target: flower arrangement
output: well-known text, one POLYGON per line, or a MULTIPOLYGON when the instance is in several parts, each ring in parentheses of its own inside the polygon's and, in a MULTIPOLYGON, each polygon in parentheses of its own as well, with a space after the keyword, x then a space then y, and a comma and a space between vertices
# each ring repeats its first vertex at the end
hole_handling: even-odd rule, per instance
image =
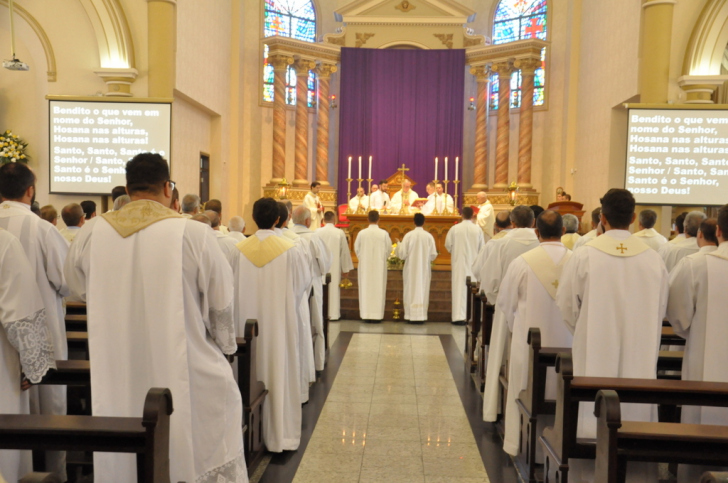
POLYGON ((397 243, 392 243, 392 249, 390 255, 387 260, 387 270, 402 270, 404 265, 404 261, 396 256, 396 251, 397 243))
POLYGON ((27 163, 28 159, 28 155, 24 152, 29 144, 23 140, 9 130, 4 131, 6 132, 0 134, 0 164, 4 164, 10 162, 15 162, 19 161, 27 163))

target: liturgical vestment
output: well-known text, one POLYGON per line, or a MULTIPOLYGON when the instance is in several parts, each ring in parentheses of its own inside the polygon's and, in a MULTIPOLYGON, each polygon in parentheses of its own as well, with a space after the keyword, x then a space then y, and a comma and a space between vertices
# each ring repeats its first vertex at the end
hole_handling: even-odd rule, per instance
POLYGON ((644 229, 636 232, 633 235, 640 238, 642 242, 646 244, 656 251, 658 251, 664 245, 668 243, 667 239, 656 230, 653 228, 648 229, 644 229))
POLYGON ((431 276, 431 263, 438 256, 433 236, 421 227, 417 227, 405 235, 403 240, 397 245, 396 255, 405 262, 403 273, 404 290, 403 295, 404 319, 410 321, 427 321, 431 276))
POLYGON ((470 220, 463 220, 448 231, 445 242, 445 247, 451 255, 451 280, 452 306, 451 317, 453 322, 465 321, 467 309, 467 294, 465 284, 467 276, 474 277, 472 270, 475 260, 484 243, 483 232, 479 227, 470 220))
MULTIPOLYGON (((146 395, 151 387, 170 388, 174 410, 170 418, 170 480, 207 483, 248 481, 240 429, 242 424, 242 399, 226 355, 237 351, 233 315, 233 286, 232 271, 208 226, 185 218, 155 201, 137 199, 121 209, 89 220, 76 237, 66 262, 65 273, 73 295, 87 302, 93 416, 140 417, 146 395)), ((95 452, 93 470, 107 482, 137 482, 135 455, 95 452)))
POLYGON ((340 307, 340 290, 341 275, 348 272, 354 268, 348 243, 345 233, 332 223, 327 223, 321 229, 316 231, 316 236, 320 238, 327 247, 332 257, 330 270, 331 276, 331 281, 329 285, 329 316, 330 320, 339 320, 341 316, 340 307))
POLYGON ((418 198, 417 193, 410 189, 406 194, 401 190, 395 193, 392 197, 389 206, 391 214, 407 214, 412 205, 418 198), (404 207, 404 201, 407 201, 409 203, 408 207, 404 207))
POLYGON ((662 258, 669 274, 682 258, 697 252, 698 252, 699 248, 697 241, 697 237, 686 237, 675 243, 666 243, 659 248, 658 252, 662 258))
POLYGON ((355 250, 358 260, 358 283, 360 318, 364 320, 383 320, 384 312, 386 297, 387 275, 387 260, 390 254, 392 242, 388 233, 384 230, 379 228, 375 223, 360 231, 355 242, 355 250))

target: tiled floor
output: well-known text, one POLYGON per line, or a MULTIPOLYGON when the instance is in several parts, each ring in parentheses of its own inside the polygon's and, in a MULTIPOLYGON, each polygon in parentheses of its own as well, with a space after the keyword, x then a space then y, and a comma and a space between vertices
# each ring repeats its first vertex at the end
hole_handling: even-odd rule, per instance
MULTIPOLYGON (((462 404, 440 338, 424 335, 358 333, 353 335, 295 476, 294 483, 333 481, 344 482, 481 483, 489 481, 469 421, 462 404)), ((392 324, 403 332, 452 333, 450 324, 433 324, 420 327, 392 324)), ((359 332, 391 332, 397 330, 382 324, 374 326, 359 328, 359 332)), ((345 323, 331 325, 347 331, 345 323)), ((336 338, 337 333, 329 333, 332 340, 336 338)), ((464 340, 464 335, 454 338, 464 340)))

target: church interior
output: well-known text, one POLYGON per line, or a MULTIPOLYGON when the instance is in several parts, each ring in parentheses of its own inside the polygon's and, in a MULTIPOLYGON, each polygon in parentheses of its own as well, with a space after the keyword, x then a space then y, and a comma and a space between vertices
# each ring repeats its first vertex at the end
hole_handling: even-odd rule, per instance
MULTIPOLYGON (((94 187, 87 167, 72 190, 59 185, 72 172, 61 137, 76 135, 56 117, 55 105, 97 103, 123 110, 125 106, 168 106, 169 120, 161 123, 172 182, 181 198, 189 193, 221 204, 218 226, 242 216, 246 237, 257 233, 254 204, 263 197, 304 207, 315 183, 318 192, 311 219, 320 227, 324 212, 332 211, 346 237, 353 270, 324 284, 326 359, 302 408, 300 446, 296 451, 270 452, 265 449, 260 420, 267 391, 254 377, 258 327, 238 336, 238 352, 230 356, 243 398, 245 459, 250 482, 352 482, 493 483, 559 481, 622 481, 634 466, 600 458, 609 448, 602 433, 588 444, 576 437, 575 407, 597 401, 597 426, 615 415, 611 388, 629 401, 659 405, 660 420, 679 425, 681 405, 728 406, 728 379, 686 387, 679 385, 686 338, 668 324, 658 329, 657 379, 644 386, 619 382, 591 391, 575 351, 564 354, 530 331, 524 350, 524 388, 518 397, 520 447, 504 451, 510 346, 495 369, 487 369, 501 322, 474 262, 480 248, 470 254, 467 278, 456 278, 457 257, 448 234, 464 219, 476 218, 487 197, 495 215, 534 205, 579 217, 576 233, 583 235, 606 223, 591 215, 611 188, 630 188, 633 108, 675 113, 696 109, 718 118, 728 118, 728 0, 185 0, 0 0, 0 47, 2 58, 22 61, 30 70, 0 69, 0 131, 23 140, 23 159, 36 175, 35 201, 58 209, 87 200, 95 202, 99 215, 115 208, 110 189, 94 187), (412 220, 437 185, 455 200, 427 215, 425 226, 437 252, 428 263, 426 323, 406 321, 407 273, 393 246, 385 274, 380 317, 360 316, 362 301, 362 259, 357 240, 373 222, 373 185, 380 189, 387 180, 391 200, 410 182, 418 202, 375 218, 396 245, 413 229, 412 220), (569 456, 596 461, 597 478, 569 476, 569 456), (496 417, 483 420, 488 390, 497 392, 496 417), (341 306, 339 318, 329 313, 332 283, 341 306), (544 396, 544 387, 558 378, 560 392, 544 396), (362 187, 368 206, 355 197, 362 187), (671 394, 664 403, 653 394, 671 394)), ((624 458, 659 463, 658 477, 633 481, 728 481, 728 472, 691 480, 679 478, 676 453, 691 454, 679 462, 728 468, 728 431, 687 435, 671 427, 672 434, 624 458), (697 440, 704 454, 689 448, 697 440)), ((719 221, 728 192, 715 184, 718 202, 706 203, 697 189, 668 203, 637 196, 634 219, 621 229, 634 233, 644 229, 641 213, 651 209, 653 228, 668 240, 684 232, 679 216, 698 211, 719 221)), ((68 414, 90 415, 89 368, 69 359, 45 384, 68 385, 68 414)), ((65 304, 69 354, 89 360, 86 305, 70 300, 65 304)), ((42 443, 13 446, 25 433, 0 413, 0 471, 3 449, 33 449, 34 475, 25 482, 64 482, 35 461, 42 443)), ((67 454, 68 482, 108 481, 93 472, 90 446, 67 454)), ((617 448, 619 434, 648 429, 612 422, 609 444, 617 448)), ((493 220, 478 246, 487 251, 493 236, 493 220)), ((105 155, 103 142, 74 155, 105 155)), ((138 481, 171 481, 160 472, 139 476, 138 481)), ((113 180, 124 180, 118 161, 113 180)), ((57 215, 57 229, 67 227, 57 215)))

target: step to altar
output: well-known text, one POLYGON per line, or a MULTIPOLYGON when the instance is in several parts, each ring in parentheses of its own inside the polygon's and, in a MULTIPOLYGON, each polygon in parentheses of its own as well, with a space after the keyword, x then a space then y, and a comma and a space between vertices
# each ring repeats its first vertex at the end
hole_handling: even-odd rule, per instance
MULTIPOLYGON (((451 272, 444 270, 433 270, 430 288, 430 297, 427 322, 451 322, 451 272)), ((349 272, 349 279, 353 285, 348 289, 341 289, 341 318, 347 320, 360 320, 359 309, 357 270, 349 272)), ((387 285, 384 320, 389 321, 394 321, 393 313, 395 300, 403 301, 403 272, 399 270, 388 270, 387 275, 387 285)), ((400 321, 404 321, 404 307, 400 305, 400 321)))

